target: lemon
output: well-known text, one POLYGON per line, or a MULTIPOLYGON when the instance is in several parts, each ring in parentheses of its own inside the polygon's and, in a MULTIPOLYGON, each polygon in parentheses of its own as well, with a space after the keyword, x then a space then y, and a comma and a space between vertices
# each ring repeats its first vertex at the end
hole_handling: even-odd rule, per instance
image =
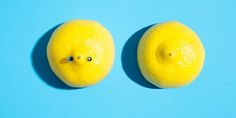
POLYGON ((108 30, 103 27, 102 25, 95 21, 85 20, 73 20, 63 24, 55 30, 49 41, 47 48, 47 55, 49 64, 53 71, 63 82, 72 87, 85 87, 97 84, 99 82, 108 74, 112 67, 114 59, 114 45, 112 37, 108 30))
POLYGON ((157 24, 153 26, 147 31, 145 33, 142 37, 139 43, 137 53, 137 58, 139 67, 145 79, 158 87, 163 88, 172 88, 181 87, 187 85, 197 78, 204 64, 205 57, 205 53, 204 48, 199 38, 196 33, 186 26, 176 21, 166 22, 157 24))

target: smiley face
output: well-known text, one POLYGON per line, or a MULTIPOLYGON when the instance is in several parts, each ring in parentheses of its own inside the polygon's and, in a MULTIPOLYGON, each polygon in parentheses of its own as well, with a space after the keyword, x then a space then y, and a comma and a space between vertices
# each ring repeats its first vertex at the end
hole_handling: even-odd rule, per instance
POLYGON ((65 23, 55 30, 48 44, 47 51, 47 55, 50 66, 55 74, 64 82, 68 85, 74 87, 84 87, 93 85, 101 81, 110 71, 113 64, 114 58, 114 45, 112 37, 110 33, 100 24, 94 21, 82 20, 74 20, 65 23))

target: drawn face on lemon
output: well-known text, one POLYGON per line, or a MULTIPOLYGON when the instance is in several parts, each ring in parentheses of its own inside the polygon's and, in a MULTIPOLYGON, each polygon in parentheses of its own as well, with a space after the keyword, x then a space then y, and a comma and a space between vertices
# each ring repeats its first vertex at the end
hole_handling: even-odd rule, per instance
POLYGON ((186 26, 176 21, 166 22, 154 25, 147 31, 145 33, 142 37, 139 43, 137 54, 139 68, 140 68, 141 72, 147 81, 161 88, 172 88, 184 86, 192 82, 199 74, 203 66, 205 57, 205 53, 204 48, 199 38, 196 33, 186 26))
POLYGON ((94 21, 82 20, 73 20, 63 24, 55 30, 48 44, 47 51, 47 55, 50 66, 55 74, 60 78, 63 82, 72 87, 84 87, 93 85, 101 81, 111 70, 114 59, 114 45, 112 37, 110 33, 100 24, 94 21))

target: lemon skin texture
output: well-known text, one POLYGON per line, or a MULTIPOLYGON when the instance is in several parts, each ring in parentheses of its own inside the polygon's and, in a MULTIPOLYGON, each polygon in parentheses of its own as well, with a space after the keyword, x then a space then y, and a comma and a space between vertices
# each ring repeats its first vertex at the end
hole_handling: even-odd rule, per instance
POLYGON ((95 21, 85 20, 73 20, 63 24, 55 30, 50 39, 48 43, 47 50, 47 55, 49 64, 54 73, 60 78, 63 82, 72 87, 85 87, 97 84, 99 82, 108 75, 112 67, 114 59, 114 45, 112 37, 108 30, 103 27, 102 25, 95 21))
POLYGON ((137 55, 138 64, 142 74, 146 80, 160 88, 172 88, 181 87, 187 85, 197 78, 203 67, 205 58, 205 53, 204 48, 199 38, 196 33, 186 26, 176 21, 169 21, 152 26, 149 30, 145 32, 140 41, 138 46, 137 55))

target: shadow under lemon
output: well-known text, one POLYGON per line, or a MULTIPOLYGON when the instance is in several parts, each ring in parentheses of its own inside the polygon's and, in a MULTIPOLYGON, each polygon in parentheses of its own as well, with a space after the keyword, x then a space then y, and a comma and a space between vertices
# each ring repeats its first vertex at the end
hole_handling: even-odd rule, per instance
POLYGON ((35 45, 31 54, 31 59, 33 67, 37 74, 40 78, 42 80, 47 84, 51 86, 52 87, 59 89, 76 89, 69 86, 64 83, 54 74, 49 65, 47 58, 47 51, 46 53, 47 47, 48 41, 49 41, 51 36, 56 29, 57 28, 62 24, 60 24, 50 29, 44 34, 41 36, 35 45))
POLYGON ((122 63, 122 67, 126 74, 131 80, 140 85, 147 88, 156 89, 161 89, 146 81, 146 80, 141 73, 138 65, 137 58, 137 49, 139 42, 139 41, 145 32, 151 27, 156 24, 152 24, 152 25, 147 26, 141 29, 136 32, 128 39, 123 48, 122 53, 121 59, 122 63))

